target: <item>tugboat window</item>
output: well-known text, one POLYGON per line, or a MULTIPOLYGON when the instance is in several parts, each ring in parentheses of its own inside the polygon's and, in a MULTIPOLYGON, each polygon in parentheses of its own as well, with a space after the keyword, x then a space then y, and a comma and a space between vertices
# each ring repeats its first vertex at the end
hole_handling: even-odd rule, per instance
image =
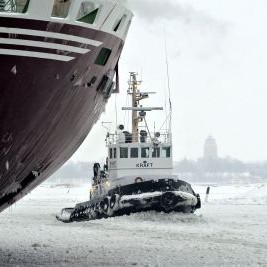
POLYGON ((128 158, 128 148, 120 148, 120 158, 128 158))
POLYGON ((160 148, 159 147, 156 147, 152 148, 152 157, 155 158, 159 158, 160 156, 160 148))
POLYGON ((117 150, 118 149, 114 148, 114 159, 118 158, 117 157, 117 150))
POLYGON ((149 147, 144 147, 146 148, 141 148, 141 157, 144 158, 149 158, 149 147))
POLYGON ((112 52, 112 50, 106 48, 102 48, 99 53, 97 58, 95 62, 95 64, 103 66, 105 66, 108 61, 109 58, 112 52))
POLYGON ((131 158, 138 158, 138 148, 131 148, 131 158))
POLYGON ((25 13, 27 12, 30 0, 0 0, 0 12, 20 13, 25 13))
POLYGON ((110 147, 109 154, 110 159, 114 158, 113 157, 113 149, 111 148, 110 147))
POLYGON ((54 0, 54 4, 52 12, 52 17, 65 18, 67 17, 70 9, 71 1, 72 0, 54 0))
POLYGON ((162 156, 165 158, 170 158, 170 147, 163 147, 162 150, 162 156))

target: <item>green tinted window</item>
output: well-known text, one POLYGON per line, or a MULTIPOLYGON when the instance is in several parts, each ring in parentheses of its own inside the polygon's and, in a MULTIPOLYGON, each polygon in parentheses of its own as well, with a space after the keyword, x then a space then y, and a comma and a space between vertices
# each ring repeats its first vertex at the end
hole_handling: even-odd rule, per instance
POLYGON ((78 21, 90 24, 93 24, 94 23, 99 9, 96 9, 91 12, 87 14, 79 19, 78 20, 78 21))
POLYGON ((111 50, 106 48, 102 48, 95 62, 95 64, 103 66, 105 66, 110 56, 112 51, 111 50))
POLYGON ((0 12, 20 13, 25 13, 27 12, 30 0, 0 0, 0 12))

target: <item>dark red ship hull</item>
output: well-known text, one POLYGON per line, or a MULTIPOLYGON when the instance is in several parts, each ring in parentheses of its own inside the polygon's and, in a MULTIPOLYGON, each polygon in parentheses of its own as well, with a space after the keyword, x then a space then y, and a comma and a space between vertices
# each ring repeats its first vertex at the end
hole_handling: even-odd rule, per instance
POLYGON ((64 24, 24 19, 19 19, 5 18, 0 18, 0 27, 15 28, 27 29, 60 33, 80 37, 84 37, 101 42, 100 46, 82 45, 77 42, 63 40, 23 34, 14 36, 0 31, 0 38, 11 38, 69 45, 91 49, 88 53, 82 55, 71 52, 65 53, 48 48, 38 48, 18 45, 0 44, 0 49, 31 51, 69 56, 75 58, 67 62, 56 60, 20 56, 0 55, 0 212, 25 195, 42 182, 67 161, 82 143, 99 117, 109 96, 103 90, 110 73, 114 73, 123 47, 124 41, 111 34, 82 27, 64 24), (112 50, 112 52, 105 66, 94 64, 102 47, 112 50))

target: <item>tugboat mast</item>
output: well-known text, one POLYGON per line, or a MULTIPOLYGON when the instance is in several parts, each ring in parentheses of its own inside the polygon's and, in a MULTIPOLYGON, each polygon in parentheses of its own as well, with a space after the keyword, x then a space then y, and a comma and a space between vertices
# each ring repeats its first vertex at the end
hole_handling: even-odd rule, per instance
MULTIPOLYGON (((138 85, 141 83, 137 81, 137 73, 133 72, 131 72, 130 75, 129 85, 129 89, 128 94, 131 94, 132 96, 132 107, 138 107, 139 102, 140 98, 139 100, 137 96, 138 89, 138 85)), ((138 136, 139 128, 138 130, 139 124, 139 119, 138 115, 137 110, 132 110, 132 126, 133 142, 138 142, 138 136)))
POLYGON ((128 110, 132 111, 132 133, 133 137, 132 139, 134 143, 138 143, 139 133, 139 123, 145 120, 146 112, 147 111, 159 110, 163 110, 163 108, 161 107, 145 107, 139 106, 139 102, 144 99, 147 99, 149 96, 149 94, 154 94, 154 92, 147 92, 143 93, 138 90, 138 86, 141 85, 141 81, 137 81, 137 76, 138 74, 134 72, 130 72, 130 79, 128 83, 129 85, 128 94, 132 96, 132 107, 123 107, 122 110, 128 110))

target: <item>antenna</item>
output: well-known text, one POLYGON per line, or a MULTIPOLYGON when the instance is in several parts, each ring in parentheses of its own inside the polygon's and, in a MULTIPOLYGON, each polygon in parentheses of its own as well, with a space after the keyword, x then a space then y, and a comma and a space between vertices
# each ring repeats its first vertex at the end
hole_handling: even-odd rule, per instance
POLYGON ((167 48, 167 44, 166 35, 165 26, 164 29, 164 33, 165 49, 166 66, 167 80, 168 90, 169 96, 169 100, 170 116, 170 124, 169 126, 171 132, 172 120, 172 109, 171 96, 170 83, 169 66, 168 57, 167 48))
POLYGON ((117 104, 117 93, 115 96, 115 107, 116 121, 116 127, 118 124, 118 117, 117 104))

